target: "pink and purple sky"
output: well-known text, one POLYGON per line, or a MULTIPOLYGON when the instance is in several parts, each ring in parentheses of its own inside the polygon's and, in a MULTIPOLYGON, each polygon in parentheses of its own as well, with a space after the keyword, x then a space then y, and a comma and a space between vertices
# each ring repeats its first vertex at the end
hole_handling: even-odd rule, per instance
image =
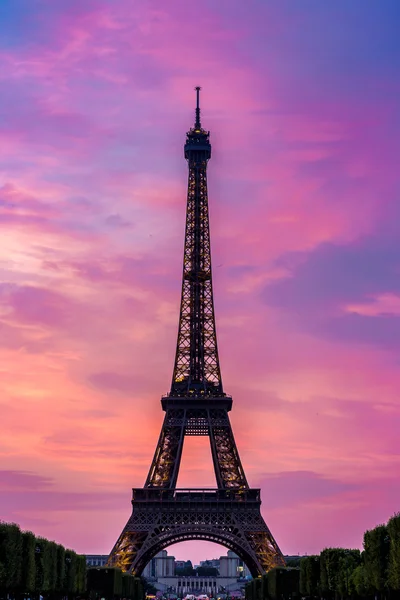
MULTIPOLYGON (((201 0, 2 0, 0 4, 0 283, 1 479, 0 517, 84 553, 108 553, 130 514, 130 489, 144 484, 163 418, 159 400, 170 386, 177 331, 185 213, 187 167, 182 154, 185 133, 194 120, 195 85, 202 85, 202 122, 210 131, 214 155, 208 167, 215 298, 221 365, 225 390, 233 395, 232 425, 250 485, 262 488, 263 514, 284 554, 319 552, 325 546, 360 547, 364 530, 388 519, 400 506, 400 174, 400 53, 398 0, 343 0, 201 0)), ((187 440, 178 486, 214 486, 206 438, 187 440)), ((198 559, 222 553, 212 545, 191 543, 171 549, 178 558, 198 559)))

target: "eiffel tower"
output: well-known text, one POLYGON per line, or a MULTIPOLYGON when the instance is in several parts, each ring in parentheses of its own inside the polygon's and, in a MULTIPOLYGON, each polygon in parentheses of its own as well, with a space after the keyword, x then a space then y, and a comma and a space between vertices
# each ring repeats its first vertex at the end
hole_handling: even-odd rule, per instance
POLYGON ((197 101, 194 127, 187 132, 184 150, 189 169, 182 288, 178 337, 173 375, 170 393, 160 399, 165 417, 152 463, 144 488, 133 488, 132 514, 110 554, 107 564, 138 575, 155 554, 169 545, 186 540, 206 540, 218 543, 234 551, 245 563, 255 577, 277 566, 285 565, 282 554, 260 512, 260 490, 249 488, 233 435, 228 414, 232 407, 232 398, 223 391, 217 344, 213 298, 207 184, 207 165, 211 155, 209 132, 202 128, 200 118, 199 87, 196 87, 197 101), (176 487, 185 436, 209 436, 217 489, 177 489, 176 487))

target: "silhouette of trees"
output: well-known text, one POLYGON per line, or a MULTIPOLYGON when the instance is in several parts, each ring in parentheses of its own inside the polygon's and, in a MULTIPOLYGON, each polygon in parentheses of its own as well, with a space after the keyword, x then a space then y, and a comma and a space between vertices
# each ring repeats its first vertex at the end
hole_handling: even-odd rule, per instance
POLYGON ((52 594, 54 598, 84 592, 86 588, 86 558, 53 542, 41 537, 37 537, 31 532, 22 532, 17 524, 0 522, 0 595, 12 593, 17 594, 52 594))
POLYGON ((251 600, 291 600, 299 594, 308 600, 319 598, 326 600, 358 600, 362 599, 375 600, 400 600, 400 513, 393 515, 386 525, 380 525, 365 532, 363 540, 364 550, 340 548, 326 548, 318 555, 302 557, 298 568, 274 568, 261 578, 254 580, 246 586, 246 599, 251 600), (292 572, 298 570, 298 580, 292 572))

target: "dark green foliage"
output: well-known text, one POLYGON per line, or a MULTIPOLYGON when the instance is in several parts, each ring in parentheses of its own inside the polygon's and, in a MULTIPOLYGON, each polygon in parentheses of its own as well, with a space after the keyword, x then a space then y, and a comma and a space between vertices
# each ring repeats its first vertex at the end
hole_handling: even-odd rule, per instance
POLYGON ((387 587, 387 576, 389 561, 390 540, 388 530, 385 525, 380 525, 375 528, 364 533, 364 551, 363 558, 367 574, 373 588, 378 592, 383 593, 387 587))
POLYGON ((92 592, 93 591, 101 597, 104 597, 108 599, 112 598, 116 595, 121 595, 122 591, 122 572, 119 568, 101 567, 96 567, 87 569, 87 589, 92 592))
POLYGON ((64 590, 65 574, 65 565, 66 567, 65 558, 66 558, 65 549, 62 545, 57 545, 56 555, 57 569, 57 576, 55 589, 57 592, 61 592, 64 590))
POLYGON ((60 545, 40 537, 36 538, 32 532, 21 532, 17 525, 0 522, 0 591, 14 594, 44 594, 51 595, 57 592, 73 594, 85 592, 86 586, 86 558, 71 551, 67 551, 60 545))
POLYGON ((400 512, 391 518, 386 526, 380 525, 364 534, 364 550, 361 554, 358 549, 328 548, 324 549, 319 556, 302 557, 299 569, 280 568, 272 569, 261 579, 252 580, 245 588, 246 600, 281 600, 292 599, 301 591, 302 595, 311 598, 324 598, 324 600, 364 599, 369 600, 400 600, 400 512), (290 575, 290 571, 295 572, 297 575, 290 575))
POLYGON ((141 585, 143 589, 143 592, 148 595, 156 595, 157 590, 154 585, 153 585, 146 580, 146 578, 142 576, 140 579, 141 585))
POLYGON ((362 598, 372 595, 372 591, 369 583, 364 564, 359 564, 352 572, 349 579, 350 583, 350 590, 352 595, 356 595, 362 598))
POLYGON ((266 577, 264 597, 268 596, 268 597, 276 600, 278 591, 278 585, 277 570, 273 569, 267 573, 266 577))
POLYGON ((32 532, 22 532, 22 564, 21 591, 33 593, 35 589, 35 575, 36 571, 35 566, 35 556, 36 538, 32 532))
POLYGON ((320 586, 321 592, 324 597, 331 598, 335 596, 339 592, 340 582, 340 571, 343 559, 345 555, 345 549, 341 548, 327 548, 322 551, 320 555, 320 586))
POLYGON ((394 590, 400 592, 400 513, 396 513, 389 521, 387 525, 387 530, 390 542, 390 546, 388 570, 388 582, 390 587, 394 590))
POLYGON ((246 584, 245 589, 245 596, 246 600, 256 600, 255 597, 255 580, 253 580, 246 584))
POLYGON ((195 574, 195 571, 192 565, 191 561, 186 561, 184 567, 178 568, 176 570, 176 575, 179 576, 190 576, 195 574))
POLYGON ((138 577, 135 577, 135 589, 134 596, 135 600, 144 600, 145 596, 144 589, 142 581, 142 579, 138 577))
POLYGON ((267 586, 264 586, 264 599, 268 594, 268 597, 274 600, 288 599, 299 594, 300 574, 300 568, 286 568, 278 567, 269 571, 265 577, 267 586))
POLYGON ((218 570, 216 567, 208 566, 200 566, 195 569, 195 574, 197 574, 200 576, 217 576, 218 574, 218 570))
POLYGON ((305 558, 301 558, 299 567, 300 569, 300 586, 299 584, 301 594, 304 596, 308 594, 307 589, 308 589, 307 574, 307 562, 309 557, 303 557, 305 558))
POLYGON ((263 598, 263 583, 261 578, 258 578, 253 580, 254 590, 254 600, 262 600, 263 598))
POLYGON ((320 556, 312 555, 310 556, 301 558, 300 563, 300 590, 303 595, 308 596, 315 596, 319 594, 320 582, 320 556))
POLYGON ((0 589, 7 590, 16 590, 20 588, 22 575, 22 551, 23 545, 21 529, 15 524, 9 524, 0 522, 0 589))
POLYGON ((35 591, 39 593, 52 591, 51 582, 54 571, 53 570, 51 544, 47 539, 39 537, 40 538, 36 538, 35 555, 36 572, 35 585, 35 591))
POLYGON ((65 570, 64 587, 64 591, 68 594, 74 593, 76 591, 77 575, 77 556, 75 552, 71 550, 67 549, 65 553, 65 570))
POLYGON ((300 567, 300 563, 301 559, 300 557, 296 557, 286 561, 286 566, 289 567, 300 567))
POLYGON ((141 579, 133 576, 127 573, 122 573, 122 591, 121 596, 127 600, 144 600, 144 590, 143 585, 141 579))
POLYGON ((77 568, 76 591, 79 593, 83 593, 86 589, 86 557, 83 555, 77 555, 77 568))
POLYGON ((48 546, 47 550, 48 554, 48 580, 47 582, 48 586, 46 591, 51 591, 56 590, 57 584, 57 544, 52 541, 48 541, 48 546))
POLYGON ((341 597, 347 598, 355 594, 355 587, 352 582, 351 576, 353 572, 361 563, 361 554, 359 550, 349 550, 345 549, 344 554, 339 557, 339 569, 337 579, 337 585, 336 592, 340 594, 341 597))
POLYGON ((135 593, 135 578, 131 575, 127 573, 123 573, 122 576, 122 596, 128 600, 133 600, 135 593))

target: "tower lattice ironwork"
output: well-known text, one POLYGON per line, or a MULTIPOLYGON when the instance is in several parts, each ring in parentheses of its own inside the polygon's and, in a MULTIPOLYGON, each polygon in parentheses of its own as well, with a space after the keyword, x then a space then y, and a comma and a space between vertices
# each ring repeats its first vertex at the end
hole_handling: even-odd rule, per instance
POLYGON ((232 406, 232 398, 223 392, 217 345, 213 298, 207 182, 207 165, 211 155, 209 132, 202 128, 200 118, 199 87, 196 87, 197 101, 194 126, 187 134, 184 150, 189 169, 181 302, 178 336, 171 390, 161 401, 165 416, 158 443, 144 488, 133 489, 132 514, 110 554, 108 564, 139 575, 153 555, 170 544, 191 539, 203 539, 221 543, 236 552, 244 561, 254 576, 285 563, 282 554, 260 512, 260 490, 249 488, 235 442, 228 414, 232 406), (204 490, 181 490, 176 488, 184 440, 186 435, 209 436, 217 488, 204 490))

